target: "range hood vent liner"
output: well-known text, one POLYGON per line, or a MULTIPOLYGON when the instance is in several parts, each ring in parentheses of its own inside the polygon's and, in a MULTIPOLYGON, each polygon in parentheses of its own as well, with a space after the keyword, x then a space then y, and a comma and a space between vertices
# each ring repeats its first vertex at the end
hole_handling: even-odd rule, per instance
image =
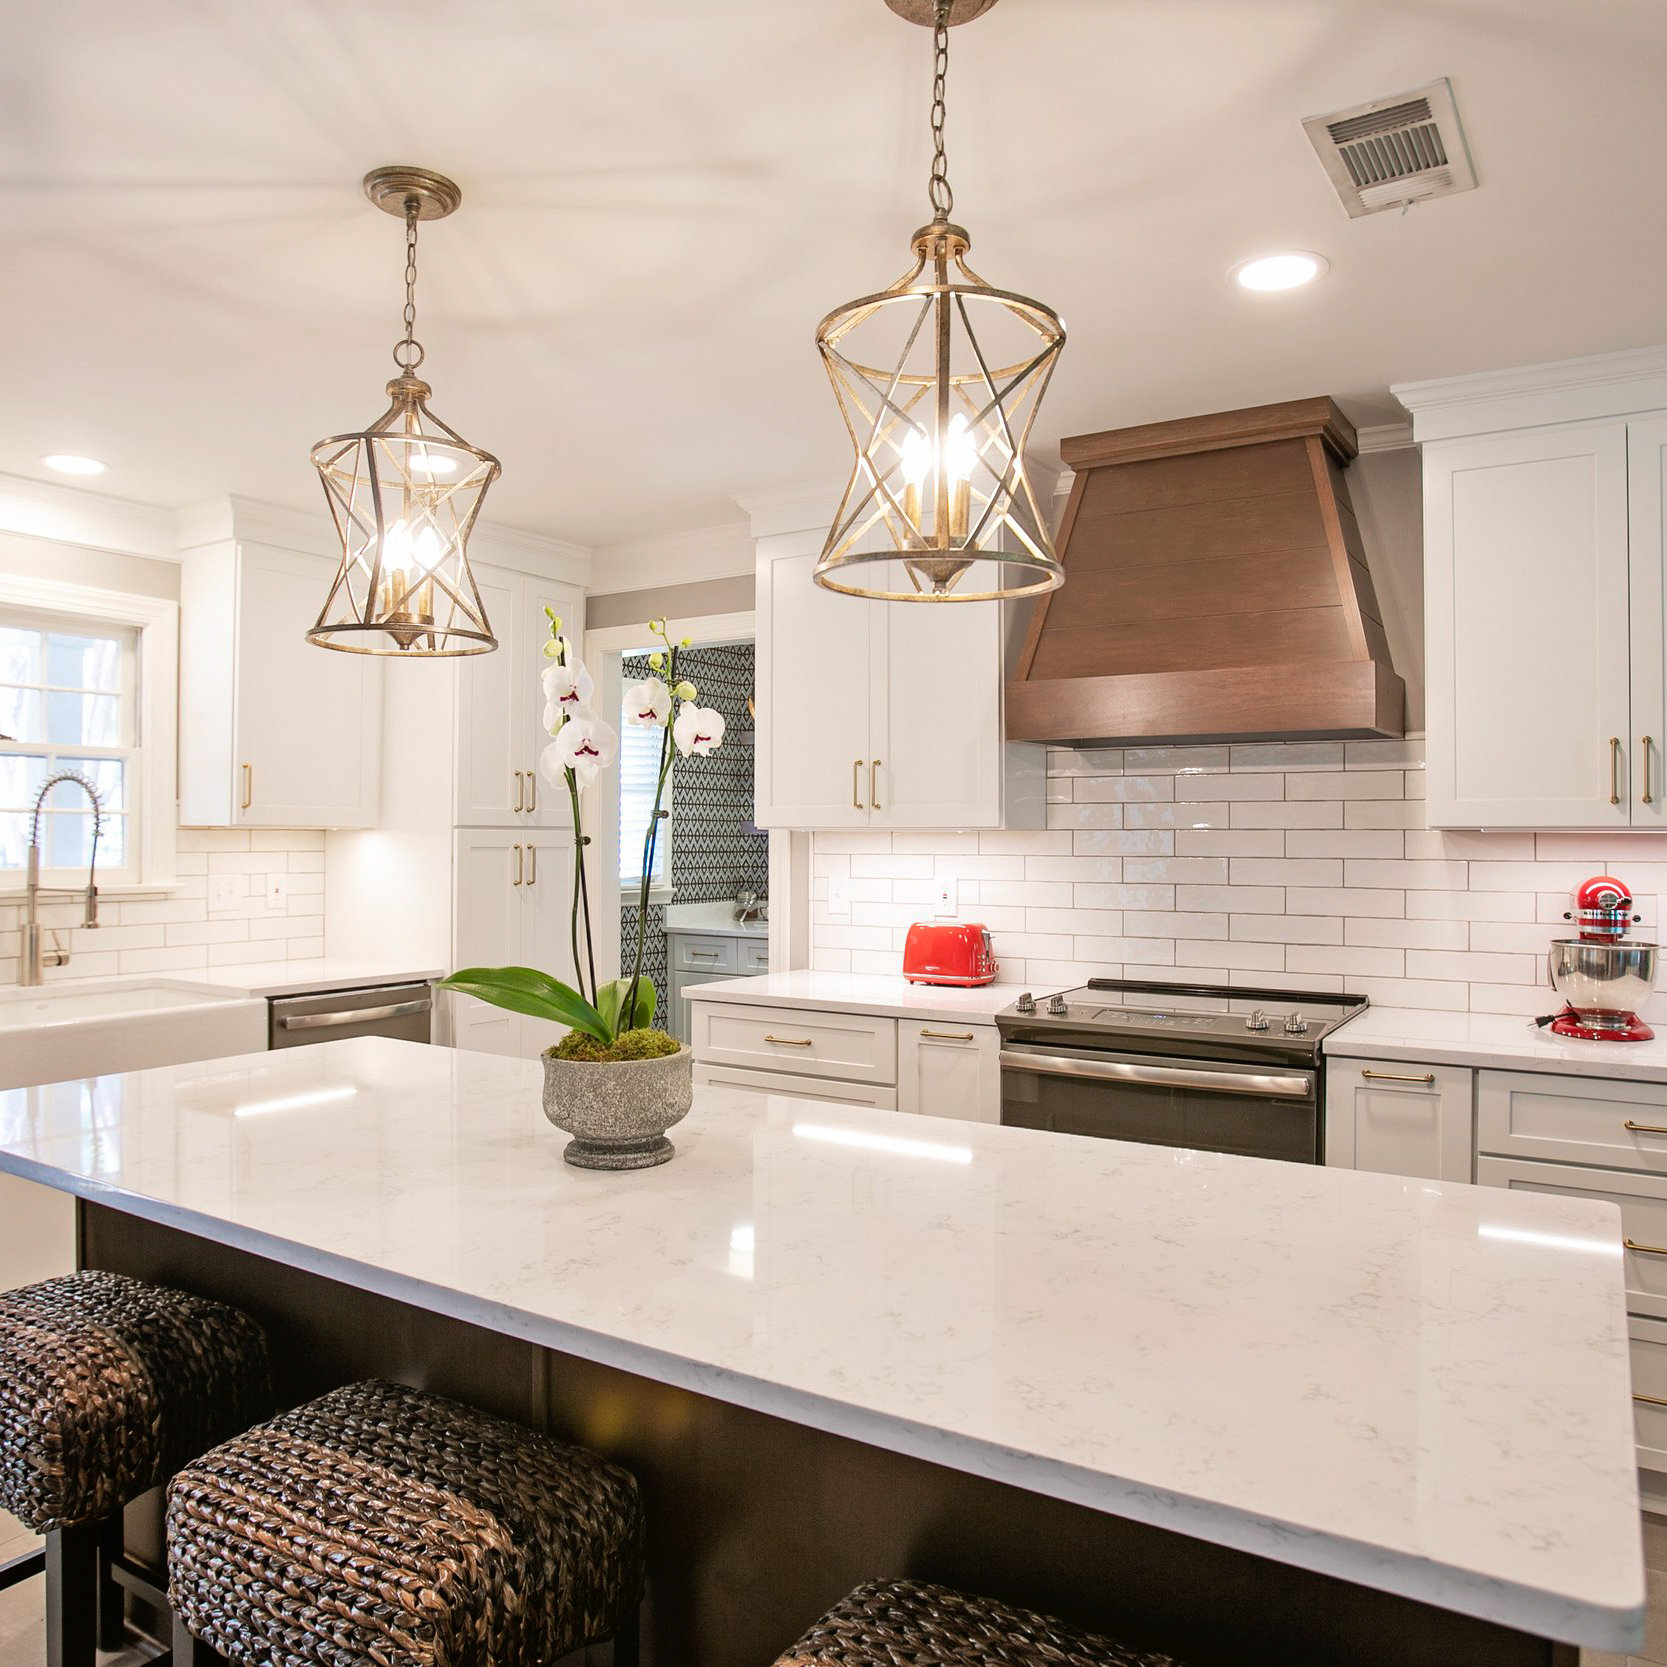
POLYGON ((1394 670, 1344 471, 1357 452, 1355 432, 1330 398, 1322 397, 1068 439, 1061 453, 1076 475, 1057 541, 1067 584, 1037 604, 1006 704, 1009 739, 1076 745, 1196 741, 1394 737, 1404 733, 1404 686, 1394 670))

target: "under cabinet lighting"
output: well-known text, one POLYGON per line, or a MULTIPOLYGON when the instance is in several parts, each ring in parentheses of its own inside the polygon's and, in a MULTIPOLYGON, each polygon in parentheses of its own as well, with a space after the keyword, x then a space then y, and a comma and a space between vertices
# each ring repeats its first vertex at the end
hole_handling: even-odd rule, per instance
POLYGON ((1233 267, 1227 276, 1241 287, 1256 291, 1280 291, 1302 286, 1324 274, 1329 268, 1329 262, 1322 256, 1308 252, 1293 251, 1276 253, 1252 258, 1233 267))
POLYGON ((75 454, 46 454, 39 459, 45 466, 59 473, 80 476, 95 476, 105 472, 107 466, 100 460, 75 454))

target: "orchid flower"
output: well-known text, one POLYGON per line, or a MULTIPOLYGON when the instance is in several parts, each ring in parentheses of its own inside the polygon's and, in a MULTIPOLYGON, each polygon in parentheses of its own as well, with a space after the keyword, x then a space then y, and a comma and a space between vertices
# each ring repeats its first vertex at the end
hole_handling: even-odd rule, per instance
POLYGON ((671 694, 662 678, 650 678, 632 685, 625 693, 624 704, 628 723, 638 727, 664 727, 670 714, 671 694))
POLYGON ((544 749, 539 762, 540 774, 553 786, 560 786, 565 771, 571 769, 581 784, 588 787, 601 769, 611 763, 617 752, 618 740, 616 732, 587 709, 572 713, 559 730, 554 741, 544 749))
POLYGON ((687 758, 691 753, 707 756, 722 743, 726 723, 721 713, 714 709, 701 707, 685 702, 680 708, 673 725, 673 739, 680 753, 687 758))
POLYGON ((582 662, 571 661, 566 664, 551 665, 542 672, 542 684, 547 703, 544 712, 544 728, 553 733, 564 718, 587 706, 594 691, 594 681, 582 662))

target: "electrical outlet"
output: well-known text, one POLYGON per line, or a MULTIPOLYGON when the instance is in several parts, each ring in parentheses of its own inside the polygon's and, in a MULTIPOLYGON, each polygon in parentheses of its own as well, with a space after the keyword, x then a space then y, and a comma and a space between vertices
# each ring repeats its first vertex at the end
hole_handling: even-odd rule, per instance
POLYGON ((933 913, 936 918, 955 918, 958 914, 958 883, 954 877, 940 877, 936 882, 933 909, 933 913))
POLYGON ((272 874, 267 878, 266 893, 266 905, 269 910, 280 911, 286 910, 290 893, 286 874, 272 874))
POLYGON ((846 875, 830 875, 828 882, 827 910, 830 916, 849 918, 851 911, 850 879, 846 875))
POLYGON ((246 876, 239 874, 211 874, 208 879, 207 896, 207 906, 210 911, 223 911, 243 908, 248 896, 246 876))

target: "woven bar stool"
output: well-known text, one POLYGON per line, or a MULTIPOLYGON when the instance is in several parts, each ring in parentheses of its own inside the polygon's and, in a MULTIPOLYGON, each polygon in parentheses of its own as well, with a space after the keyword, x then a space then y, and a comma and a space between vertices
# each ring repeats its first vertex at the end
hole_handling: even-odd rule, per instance
POLYGON ((123 1636, 123 1584, 160 1607, 163 1593, 121 1555, 121 1511, 128 1502, 166 1481, 181 1464, 270 1411, 266 1339, 253 1320, 224 1304, 112 1273, 88 1271, 0 1293, 0 1505, 45 1539, 45 1547, 0 1568, 0 1588, 45 1571, 48 1667, 91 1667, 96 1646, 118 1648, 123 1636))
POLYGON ((1183 1667, 1172 1655, 1131 1649, 1105 1637, 1086 1633, 1050 1617, 931 1584, 892 1580, 861 1585, 818 1620, 796 1644, 776 1659, 775 1667, 930 1667, 1183 1667))
POLYGON ((643 1576, 641 1511, 634 1477, 602 1458, 449 1400, 391 1382, 351 1384, 232 1439, 179 1472, 169 1489, 167 1519, 169 1594, 175 1619, 174 1667, 196 1667, 218 1655, 241 1667, 537 1667, 583 1646, 612 1639, 617 1667, 634 1665, 643 1576))

